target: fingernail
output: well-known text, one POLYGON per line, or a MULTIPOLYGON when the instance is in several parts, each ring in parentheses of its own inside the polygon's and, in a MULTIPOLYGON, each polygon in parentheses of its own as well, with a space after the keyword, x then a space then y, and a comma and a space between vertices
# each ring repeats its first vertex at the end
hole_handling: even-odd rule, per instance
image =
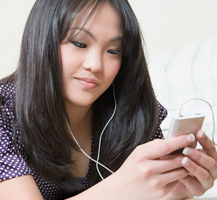
POLYGON ((189 134, 187 137, 187 140, 190 142, 194 142, 195 140, 195 136, 193 134, 189 134))
POLYGON ((182 153, 185 155, 190 155, 194 152, 188 147, 186 147, 184 148, 182 153))
POLYGON ((199 135, 200 138, 205 138, 205 135, 203 130, 200 130, 199 135))
POLYGON ((186 157, 185 156, 182 160, 182 164, 186 166, 188 166, 188 160, 190 160, 186 157))

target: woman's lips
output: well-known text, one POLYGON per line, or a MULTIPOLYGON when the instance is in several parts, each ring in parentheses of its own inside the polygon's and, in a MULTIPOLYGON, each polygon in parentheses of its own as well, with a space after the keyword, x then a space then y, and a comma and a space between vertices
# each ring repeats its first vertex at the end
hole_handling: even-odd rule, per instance
POLYGON ((80 84, 86 88, 91 89, 97 86, 98 82, 96 80, 87 78, 76 78, 80 84))

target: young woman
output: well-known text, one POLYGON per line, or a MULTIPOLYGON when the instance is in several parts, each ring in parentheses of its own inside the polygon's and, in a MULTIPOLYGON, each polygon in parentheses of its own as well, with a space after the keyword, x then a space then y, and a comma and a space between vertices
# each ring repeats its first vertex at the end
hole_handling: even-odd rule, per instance
POLYGON ((0 193, 1 199, 20 199, 24 200, 55 199, 100 199, 116 200, 181 199, 202 194, 211 187, 217 176, 217 153, 213 144, 201 130, 196 136, 204 151, 187 148, 180 154, 173 155, 169 154, 176 150, 187 146, 196 140, 192 134, 166 140, 158 140, 163 138, 159 125, 166 115, 166 110, 157 102, 152 87, 143 51, 141 36, 137 20, 127 0, 37 0, 30 14, 24 32, 18 69, 14 74, 1 81, 0 88, 0 193))

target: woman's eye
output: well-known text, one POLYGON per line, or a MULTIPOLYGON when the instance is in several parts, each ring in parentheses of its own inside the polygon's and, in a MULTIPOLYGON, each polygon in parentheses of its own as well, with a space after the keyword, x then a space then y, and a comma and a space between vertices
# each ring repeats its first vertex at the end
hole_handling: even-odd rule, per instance
POLYGON ((120 51, 116 50, 108 50, 107 52, 111 54, 117 55, 121 55, 120 51))
POLYGON ((72 41, 72 45, 73 43, 76 47, 81 48, 86 48, 88 46, 86 44, 78 42, 72 41))

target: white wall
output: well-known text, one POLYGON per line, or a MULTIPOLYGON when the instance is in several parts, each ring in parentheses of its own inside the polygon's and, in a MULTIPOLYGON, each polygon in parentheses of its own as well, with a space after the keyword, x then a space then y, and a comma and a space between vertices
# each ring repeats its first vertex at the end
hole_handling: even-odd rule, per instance
MULTIPOLYGON (((186 44, 217 33, 217 0, 139 0, 129 0, 140 22, 143 31, 149 57, 153 57, 186 44)), ((0 10, 0 78, 5 76, 14 71, 19 55, 19 50, 23 29, 29 12, 35 0, 9 0, 11 1, 0 0, 1 3, 0 10)))
POLYGON ((11 73, 15 70, 18 60, 19 55, 19 51, 22 35, 26 20, 31 9, 33 4, 34 4, 35 0, 11 0, 7 1, 3 0, 0 0, 0 55, 0 78, 1 78, 11 73))
POLYGON ((141 24, 149 56, 152 57, 177 48, 190 43, 212 35, 217 34, 217 0, 129 0, 141 24))

